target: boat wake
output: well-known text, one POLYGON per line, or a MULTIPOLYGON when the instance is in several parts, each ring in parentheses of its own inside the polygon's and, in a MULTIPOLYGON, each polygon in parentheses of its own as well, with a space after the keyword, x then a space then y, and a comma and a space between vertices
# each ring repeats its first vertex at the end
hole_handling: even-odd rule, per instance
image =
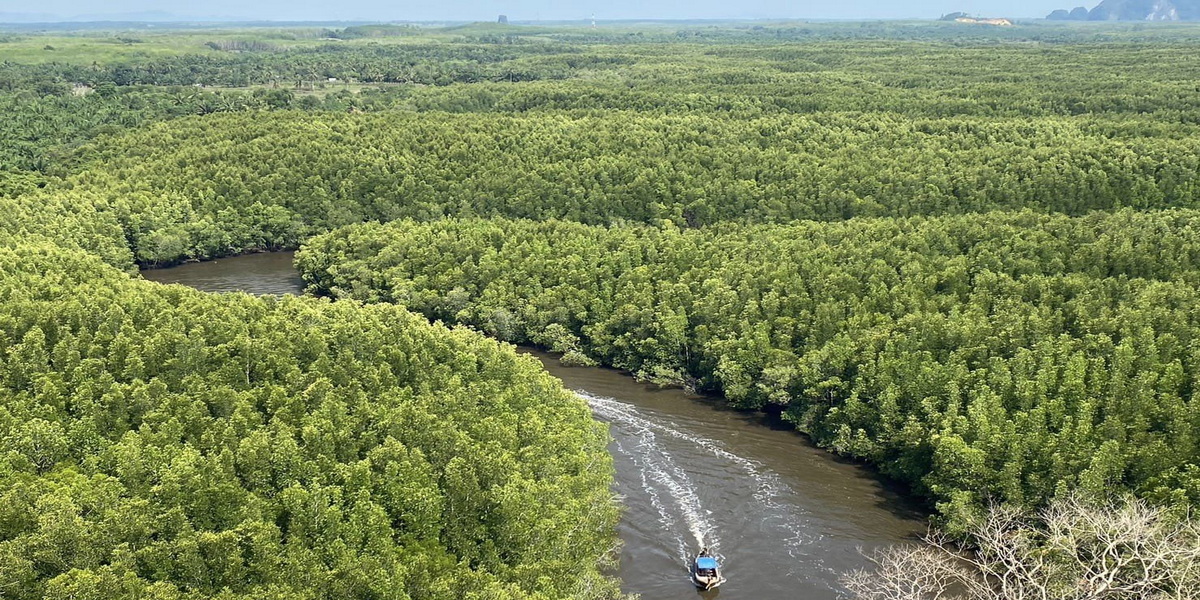
POLYGON ((590 405, 596 417, 611 423, 618 432, 615 450, 630 459, 638 470, 642 489, 656 513, 663 531, 672 536, 678 558, 686 567, 697 548, 708 547, 722 560, 718 531, 698 492, 702 488, 678 462, 686 457, 678 457, 668 449, 667 440, 683 441, 686 447, 718 459, 718 463, 732 466, 741 481, 751 482, 753 504, 758 504, 763 521, 755 527, 776 537, 792 557, 808 555, 816 538, 805 524, 804 516, 794 504, 784 499, 793 492, 777 475, 766 470, 760 463, 733 453, 714 440, 693 434, 647 415, 633 405, 611 398, 580 391, 575 392, 590 405))
POLYGON ((596 415, 621 427, 636 443, 630 448, 618 441, 617 450, 632 459, 638 468, 642 487, 658 515, 660 524, 665 531, 676 533, 675 541, 678 558, 684 565, 688 565, 689 555, 697 547, 709 547, 715 549, 719 543, 713 523, 701 505, 696 486, 689 475, 676 462, 674 458, 657 440, 663 427, 637 415, 632 406, 613 399, 576 392, 587 401, 596 415), (680 517, 690 540, 677 528, 676 514, 680 517))

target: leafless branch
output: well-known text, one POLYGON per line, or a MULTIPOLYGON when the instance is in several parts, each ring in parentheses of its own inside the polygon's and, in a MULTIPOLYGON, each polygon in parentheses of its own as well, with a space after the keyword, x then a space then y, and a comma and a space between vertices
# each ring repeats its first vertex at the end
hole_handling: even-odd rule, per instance
POLYGON ((1200 600, 1200 523, 1132 498, 1106 504, 1073 496, 1055 501, 1039 513, 1027 513, 1008 506, 993 506, 968 531, 965 546, 934 530, 925 537, 926 545, 893 546, 869 554, 875 569, 855 571, 842 579, 851 599, 865 600, 1200 600))

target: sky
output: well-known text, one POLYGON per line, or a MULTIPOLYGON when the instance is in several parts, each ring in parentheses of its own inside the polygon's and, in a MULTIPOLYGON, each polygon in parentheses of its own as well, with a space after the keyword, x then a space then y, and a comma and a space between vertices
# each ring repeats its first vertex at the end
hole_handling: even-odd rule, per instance
POLYGON ((586 18, 594 13, 597 19, 632 19, 763 18, 844 19, 936 18, 945 13, 961 11, 980 16, 1017 18, 1043 17, 1056 8, 1072 8, 1071 1, 1093 7, 1099 0, 697 0, 38 0, 0 0, 0 13, 36 13, 68 18, 84 15, 113 15, 151 11, 160 11, 183 17, 225 17, 278 20, 370 20, 375 21, 418 20, 492 21, 500 14, 507 14, 511 20, 569 20, 586 18))

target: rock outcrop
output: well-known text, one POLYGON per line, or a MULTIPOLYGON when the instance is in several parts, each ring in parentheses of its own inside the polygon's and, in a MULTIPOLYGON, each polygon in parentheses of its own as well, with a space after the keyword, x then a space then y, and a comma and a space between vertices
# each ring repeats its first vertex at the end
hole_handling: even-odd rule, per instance
POLYGON ((1084 7, 1078 7, 1069 12, 1063 9, 1057 10, 1046 17, 1050 20, 1131 21, 1185 21, 1200 20, 1200 0, 1104 0, 1090 12, 1084 7))

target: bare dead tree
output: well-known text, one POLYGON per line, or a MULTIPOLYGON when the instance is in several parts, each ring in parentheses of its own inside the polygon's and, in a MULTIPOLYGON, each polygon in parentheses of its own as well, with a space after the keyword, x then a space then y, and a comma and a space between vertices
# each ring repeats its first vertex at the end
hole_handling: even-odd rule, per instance
POLYGON ((1132 498, 1110 503, 1096 503, 1077 496, 1057 500, 1039 513, 1027 513, 1007 506, 993 506, 969 528, 963 545, 934 530, 925 536, 926 545, 908 545, 885 548, 868 555, 875 569, 855 571, 842 578, 850 599, 865 600, 1200 600, 1200 522, 1132 498))
POLYGON ((859 570, 843 576, 842 582, 855 600, 949 600, 958 596, 952 595, 952 590, 960 575, 960 567, 946 554, 931 547, 912 545, 883 548, 868 556, 875 566, 874 570, 859 570))

